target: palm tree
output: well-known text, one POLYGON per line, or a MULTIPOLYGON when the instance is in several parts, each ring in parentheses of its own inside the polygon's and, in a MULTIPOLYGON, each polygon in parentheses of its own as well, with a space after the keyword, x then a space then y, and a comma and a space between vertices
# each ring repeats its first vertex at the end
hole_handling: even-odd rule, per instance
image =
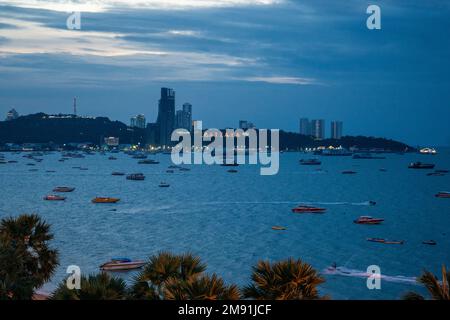
POLYGON ((58 264, 58 252, 48 246, 48 242, 53 239, 53 234, 50 233, 50 226, 41 220, 39 216, 34 215, 21 215, 16 218, 5 218, 1 220, 0 225, 0 299, 15 299, 13 300, 31 299, 35 290, 40 287, 51 278, 58 264))
POLYGON ((240 297, 240 293, 238 287, 234 285, 227 286, 222 279, 215 274, 211 275, 213 276, 206 275, 196 278, 191 281, 181 281, 178 279, 171 278, 166 283, 164 294, 165 299, 170 300, 238 300, 240 297))
MULTIPOLYGON (((430 272, 426 270, 423 273, 417 280, 419 283, 423 284, 428 291, 431 296, 432 300, 450 300, 450 293, 449 289, 450 285, 450 269, 446 269, 445 264, 442 267, 442 282, 440 282, 436 276, 430 272)), ((410 292, 404 295, 403 299, 408 300, 425 300, 425 297, 417 293, 413 292, 410 292)))
POLYGON ((80 289, 74 289, 72 290, 67 287, 66 281, 62 281, 51 296, 51 300, 124 300, 127 296, 127 290, 126 285, 123 279, 112 277, 106 273, 100 273, 96 275, 89 275, 88 277, 82 276, 80 283, 80 289))
POLYGON ((287 300, 320 299, 317 287, 325 281, 309 264, 303 263, 300 259, 296 260, 289 258, 289 259, 271 264, 269 261, 260 261, 253 268, 252 283, 243 289, 243 297, 261 300, 287 300))
POLYGON ((134 283, 130 291, 130 296, 135 299, 164 299, 164 289, 166 282, 170 279, 184 281, 190 281, 201 275, 205 271, 206 267, 201 261, 199 257, 195 256, 190 253, 186 253, 181 255, 175 255, 169 252, 162 252, 150 257, 149 261, 144 267, 143 271, 134 279, 134 283))

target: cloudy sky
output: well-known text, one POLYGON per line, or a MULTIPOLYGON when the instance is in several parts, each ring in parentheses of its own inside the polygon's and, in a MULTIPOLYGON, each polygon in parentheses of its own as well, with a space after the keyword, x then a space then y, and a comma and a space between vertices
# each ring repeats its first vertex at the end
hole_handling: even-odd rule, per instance
POLYGON ((248 119, 261 128, 280 128, 297 132, 299 117, 323 118, 329 121, 334 119, 343 120, 345 133, 388 137, 414 144, 450 145, 450 40, 450 3, 438 0, 335 1, 315 0, 97 0, 1 0, 0 5, 0 117, 13 107, 23 114, 41 111, 49 113, 70 113, 74 96, 78 97, 78 113, 86 115, 103 115, 126 122, 133 114, 144 113, 149 121, 155 121, 160 86, 169 86, 176 90, 178 106, 187 101, 193 104, 194 118, 203 120, 206 127, 236 127, 239 119, 248 119), (381 6, 382 30, 368 30, 366 26, 368 4, 381 6), (66 20, 71 11, 81 11, 81 30, 67 30, 66 20))

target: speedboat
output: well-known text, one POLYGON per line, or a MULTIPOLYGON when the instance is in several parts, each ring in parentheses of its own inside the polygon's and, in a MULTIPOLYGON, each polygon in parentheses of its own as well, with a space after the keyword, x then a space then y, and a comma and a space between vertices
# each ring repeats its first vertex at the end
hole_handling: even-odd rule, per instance
POLYGON ((303 159, 299 160, 299 162, 301 165, 321 165, 321 161, 317 159, 303 159))
POLYGON ((116 203, 120 201, 120 199, 119 198, 103 197, 97 197, 91 200, 92 203, 116 203))
POLYGON ((433 173, 428 173, 427 176, 445 176, 445 175, 444 173, 436 172, 431 172, 433 173))
POLYGON ((419 162, 414 162, 409 164, 408 168, 413 169, 432 169, 436 166, 434 164, 430 164, 419 162))
POLYGON ((237 173, 238 171, 239 170, 231 169, 229 170, 227 170, 227 172, 232 173, 237 173))
POLYGON ((272 226, 272 229, 274 230, 283 231, 281 230, 286 230, 286 227, 280 226, 272 226))
POLYGON ((302 205, 300 205, 296 207, 291 209, 293 213, 323 213, 327 210, 324 208, 317 207, 302 205))
POLYGON ((341 172, 343 173, 341 174, 356 174, 357 172, 350 170, 346 170, 341 172))
POLYGON ((107 158, 109 159, 107 160, 117 160, 117 158, 113 156, 111 156, 107 158))
POLYGON ((67 198, 66 197, 55 195, 48 195, 44 197, 44 200, 53 201, 63 201, 67 198))
POLYGON ((112 172, 112 175, 115 176, 122 176, 126 174, 122 172, 121 172, 112 172))
POLYGON ((380 243, 387 244, 404 244, 404 241, 402 240, 389 240, 381 238, 367 238, 367 241, 380 243))
POLYGON ((137 269, 142 267, 145 263, 145 261, 141 260, 134 260, 134 261, 128 258, 112 258, 111 261, 105 263, 100 266, 100 270, 105 271, 119 271, 137 269))
POLYGON ((171 185, 165 182, 161 182, 159 185, 159 187, 168 187, 171 185))
POLYGON ((141 180, 145 180, 145 178, 144 174, 140 173, 134 173, 136 174, 131 174, 126 176, 126 179, 129 180, 136 180, 140 181, 141 180))
POLYGON ((53 189, 53 192, 72 192, 76 189, 72 187, 57 187, 53 189))
POLYGON ((432 240, 425 240, 427 241, 423 241, 422 244, 431 245, 436 245, 437 243, 436 241, 432 240))
POLYGON ((370 216, 360 216, 358 219, 354 220, 354 223, 359 224, 379 224, 383 222, 384 220, 385 219, 378 218, 374 218, 370 216))
POLYGON ((444 191, 440 191, 442 192, 438 192, 435 196, 435 197, 442 198, 450 198, 450 192, 444 191))

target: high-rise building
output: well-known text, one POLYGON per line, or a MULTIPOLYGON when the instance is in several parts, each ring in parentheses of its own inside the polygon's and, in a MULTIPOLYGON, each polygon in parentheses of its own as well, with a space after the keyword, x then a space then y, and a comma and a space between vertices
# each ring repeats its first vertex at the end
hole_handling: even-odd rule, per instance
POLYGON ((130 127, 135 127, 143 129, 147 128, 146 127, 146 119, 144 115, 142 114, 140 114, 135 116, 131 118, 130 119, 130 127))
POLYGON ((343 122, 341 121, 332 121, 331 124, 331 138, 334 139, 341 139, 343 134, 343 122))
POLYGON ((191 132, 192 130, 192 106, 191 104, 186 102, 186 103, 183 104, 183 108, 182 108, 184 116, 183 121, 183 128, 184 128, 191 132))
POLYGON ((175 129, 184 128, 184 114, 183 110, 178 110, 176 111, 175 122, 175 129))
POLYGON ((299 124, 299 132, 300 134, 310 136, 311 134, 311 124, 308 118, 301 118, 299 124))
POLYGON ((317 120, 311 120, 311 134, 316 140, 320 140, 324 139, 325 135, 325 120, 321 119, 317 120))
POLYGON ((178 129, 185 129, 190 132, 192 131, 192 105, 188 103, 184 103, 182 109, 176 111, 175 123, 175 127, 178 129))
POLYGON ((13 108, 12 110, 11 108, 11 110, 7 112, 5 120, 8 121, 10 121, 18 118, 19 116, 18 112, 13 108))
POLYGON ((146 119, 144 115, 142 114, 136 116, 136 127, 143 129, 147 128, 146 127, 146 119))
POLYGON ((161 88, 161 97, 159 101, 158 115, 157 119, 157 123, 159 130, 159 138, 161 146, 168 146, 172 145, 171 139, 171 135, 174 128, 175 122, 175 90, 168 88, 161 88))

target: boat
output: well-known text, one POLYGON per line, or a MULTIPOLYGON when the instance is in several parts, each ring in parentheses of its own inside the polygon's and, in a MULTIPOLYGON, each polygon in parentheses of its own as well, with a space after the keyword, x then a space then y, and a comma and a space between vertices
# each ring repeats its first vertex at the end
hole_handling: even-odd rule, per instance
POLYGON ((179 169, 180 167, 176 165, 172 165, 168 166, 168 169, 179 169))
POLYGON ((436 149, 432 148, 423 148, 419 150, 419 153, 425 155, 436 155, 437 153, 436 149))
POLYGON ((128 258, 112 258, 111 260, 101 265, 100 266, 100 270, 105 271, 119 271, 137 269, 142 267, 145 263, 145 261, 141 260, 134 260, 134 261, 128 258))
POLYGON ((434 164, 430 164, 419 162, 414 162, 409 164, 408 168, 413 169, 432 169, 436 166, 434 164))
POLYGON ((53 201, 63 201, 67 198, 66 197, 55 195, 48 195, 44 197, 44 200, 53 201))
POLYGON ((440 191, 442 192, 438 192, 435 196, 435 197, 442 198, 450 198, 450 192, 444 191, 440 191))
POLYGON ((443 173, 437 172, 433 172, 431 173, 427 173, 427 176, 445 176, 445 174, 443 173))
POLYGON ((161 182, 159 185, 159 187, 168 187, 171 185, 165 182, 161 182))
POLYGON ((316 207, 304 205, 300 205, 296 207, 291 209, 292 212, 297 213, 323 213, 327 210, 324 208, 316 207))
POLYGON ((227 172, 232 173, 237 173, 238 171, 239 170, 231 169, 229 170, 227 170, 227 172))
POLYGON ((370 216, 360 216, 358 219, 354 220, 354 223, 359 224, 379 224, 383 222, 385 220, 381 218, 374 218, 370 216))
POLYGON ((126 179, 129 180, 133 180, 140 181, 145 180, 145 178, 144 174, 140 173, 136 173, 134 174, 130 174, 126 176, 126 179))
POLYGON ((146 160, 142 160, 138 161, 138 164, 159 164, 159 161, 153 160, 154 159, 150 159, 146 160))
POLYGON ((109 159, 107 160, 117 160, 117 158, 113 156, 111 156, 107 158, 109 159))
POLYGON ((72 187, 57 187, 53 189, 53 192, 72 192, 76 189, 72 187))
POLYGON ((342 148, 337 148, 339 149, 334 149, 318 150, 315 152, 314 153, 315 155, 328 156, 352 156, 353 154, 353 153, 347 150, 342 148))
POLYGON ((437 242, 433 240, 425 240, 427 241, 423 241, 422 244, 431 245, 437 245, 437 242))
POLYGON ((174 170, 168 169, 170 170, 166 170, 166 173, 174 173, 174 170))
POLYGON ((355 159, 386 159, 386 157, 382 156, 375 156, 369 153, 363 153, 361 154, 354 154, 352 158, 355 159))
POLYGON ((380 243, 387 244, 404 244, 404 241, 402 240, 389 240, 381 238, 367 238, 367 241, 380 243))
POLYGON ((285 230, 288 228, 281 226, 272 226, 272 229, 275 230, 285 230))
POLYGON ((112 175, 115 176, 122 176, 126 174, 122 172, 121 172, 112 172, 112 175))
POLYGON ((343 173, 341 174, 355 174, 358 172, 350 170, 346 170, 341 172, 343 173))
POLYGON ((321 161, 317 159, 303 159, 299 160, 299 162, 301 165, 321 165, 321 161))
POLYGON ((92 203, 116 203, 120 201, 120 199, 119 198, 103 197, 97 197, 91 200, 92 203))

